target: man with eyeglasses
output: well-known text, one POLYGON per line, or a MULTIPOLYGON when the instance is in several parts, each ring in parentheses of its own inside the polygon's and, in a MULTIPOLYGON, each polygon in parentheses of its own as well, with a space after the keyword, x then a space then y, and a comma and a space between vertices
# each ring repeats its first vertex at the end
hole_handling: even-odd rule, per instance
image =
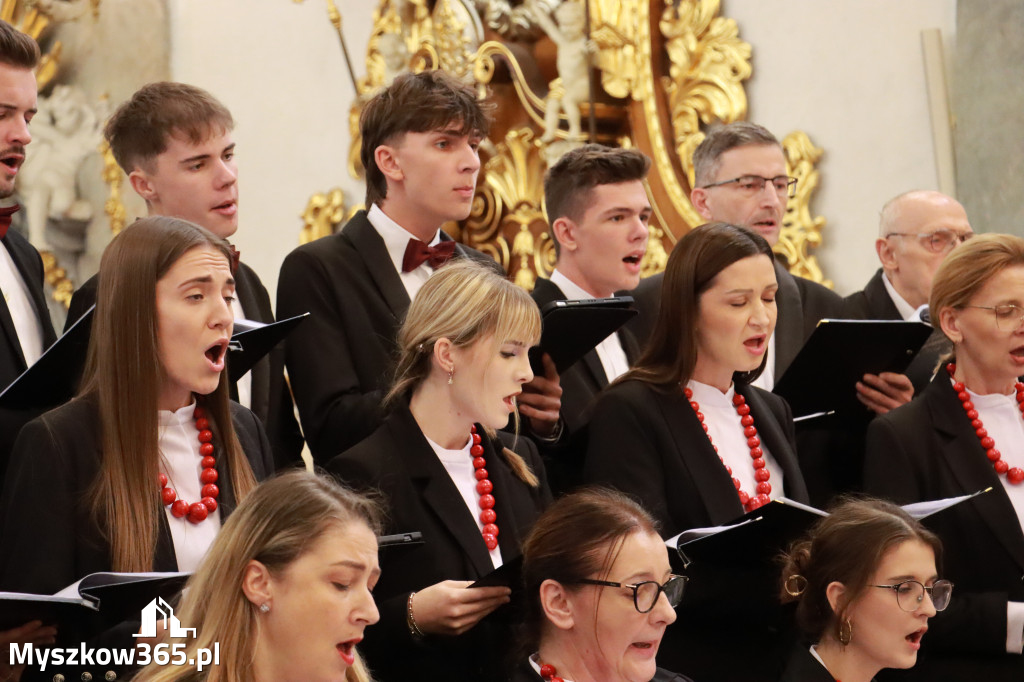
MULTIPOLYGON (((706 221, 722 221, 746 227, 761 234, 773 247, 777 244, 788 199, 794 195, 797 180, 787 175, 786 159, 781 144, 771 132, 757 124, 742 121, 712 128, 693 154, 695 186, 691 193, 691 203, 706 221)), ((837 317, 842 305, 842 297, 822 285, 790 274, 783 263, 776 260, 775 270, 779 285, 777 297, 778 315, 775 332, 769 341, 768 358, 765 370, 754 384, 771 391, 776 379, 781 377, 819 321, 826 317, 837 317)), ((661 274, 644 279, 633 293, 639 313, 635 330, 642 339, 648 338, 660 304, 661 274)))
MULTIPOLYGON (((936 191, 912 191, 897 195, 882 207, 878 237, 875 244, 881 266, 863 290, 850 295, 844 301, 843 317, 852 319, 905 320, 927 319, 926 306, 930 297, 934 275, 946 255, 974 234, 962 205, 954 199, 936 191)), ((938 359, 952 348, 941 331, 935 330, 907 370, 906 375, 913 389, 904 402, 927 385, 934 373, 938 359)))

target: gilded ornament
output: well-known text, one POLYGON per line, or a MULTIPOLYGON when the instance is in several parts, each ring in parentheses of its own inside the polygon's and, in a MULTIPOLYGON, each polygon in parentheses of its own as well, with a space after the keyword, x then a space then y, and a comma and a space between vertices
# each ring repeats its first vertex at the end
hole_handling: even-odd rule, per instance
POLYGON ((305 244, 320 238, 333 234, 358 208, 347 215, 343 191, 336 187, 324 193, 317 193, 311 196, 304 211, 301 215, 303 222, 303 227, 300 233, 299 244, 305 244))

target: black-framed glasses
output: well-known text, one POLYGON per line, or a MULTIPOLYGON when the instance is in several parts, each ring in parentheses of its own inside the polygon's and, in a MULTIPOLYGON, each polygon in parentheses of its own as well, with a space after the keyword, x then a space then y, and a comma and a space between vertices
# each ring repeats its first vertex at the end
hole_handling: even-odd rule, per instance
POLYGON ((997 328, 1003 331, 1014 331, 1018 329, 1024 321, 1024 309, 1019 306, 1010 304, 990 306, 967 305, 966 308, 975 308, 993 311, 995 318, 997 328))
POLYGON ((737 190, 748 196, 754 196, 762 192, 766 184, 770 183, 777 195, 781 198, 790 198, 794 196, 797 182, 797 178, 782 175, 771 178, 755 175, 745 175, 736 178, 708 184, 701 187, 704 189, 728 185, 734 185, 737 190))
POLYGON ((871 587, 891 589, 895 592, 898 605, 903 610, 907 612, 916 612, 920 607, 927 591, 936 611, 943 611, 949 604, 954 584, 947 580, 938 580, 931 586, 926 586, 916 580, 907 580, 891 585, 868 585, 871 587))
POLYGON ((650 612, 655 606, 662 593, 664 593, 670 605, 674 608, 681 602, 689 578, 685 576, 671 575, 663 585, 655 581, 645 581, 633 584, 592 579, 579 579, 576 583, 608 587, 628 588, 632 590, 635 609, 642 614, 650 612))
POLYGON ((945 253, 952 249, 955 245, 964 243, 975 235, 973 232, 958 232, 951 230, 941 229, 930 233, 898 233, 894 232, 886 234, 886 238, 895 236, 900 237, 913 237, 918 239, 926 249, 934 253, 945 253))

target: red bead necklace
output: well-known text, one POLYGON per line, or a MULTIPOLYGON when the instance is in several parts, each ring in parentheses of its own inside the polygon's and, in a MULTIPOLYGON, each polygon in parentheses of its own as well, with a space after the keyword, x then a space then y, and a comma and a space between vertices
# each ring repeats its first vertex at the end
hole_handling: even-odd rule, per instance
MULTIPOLYGON (((770 475, 754 422, 749 406, 745 404, 745 397, 735 392, 732 401, 741 420, 752 460, 755 480, 757 481, 756 495, 752 496, 742 490, 740 480, 733 476, 732 480, 745 511, 750 512, 770 502, 771 484, 769 483, 770 475)), ((717 454, 719 449, 713 443, 698 402, 692 399, 693 395, 691 388, 684 388, 684 394, 717 454)), ((723 458, 719 455, 721 462, 731 477, 733 469, 725 463, 723 458)))
MULTIPOLYGON (((1024 482, 1024 469, 1017 467, 1011 467, 1001 458, 1001 454, 995 447, 994 440, 989 436, 971 400, 964 383, 955 380, 954 374, 956 369, 956 363, 947 363, 946 370, 954 381, 953 387, 971 424, 988 458, 997 474, 1004 475, 1011 484, 1018 485, 1024 482)), ((1024 418, 1024 382, 1015 382, 1016 397, 1019 409, 1024 418)))
POLYGON ((201 501, 190 504, 177 497, 176 491, 168 486, 169 479, 165 473, 159 473, 160 493, 162 502, 165 506, 170 505, 172 515, 177 518, 187 517, 190 522, 197 524, 206 519, 209 514, 216 511, 219 489, 216 484, 218 473, 215 468, 216 462, 214 457, 213 434, 209 427, 209 422, 202 407, 196 406, 193 415, 196 427, 199 432, 198 439, 200 443, 199 451, 203 458, 201 463, 202 467, 199 477, 201 485, 201 501))
POLYGON ((492 493, 493 485, 488 476, 485 458, 483 457, 484 449, 481 443, 481 437, 477 432, 476 426, 471 426, 471 435, 472 443, 470 451, 477 481, 476 489, 479 495, 480 519, 483 525, 482 536, 489 551, 496 549, 498 545, 497 537, 499 533, 499 529, 496 523, 495 499, 492 493))
POLYGON ((540 674, 542 679, 546 682, 564 682, 563 678, 557 676, 557 670, 553 665, 547 664, 540 664, 540 674))

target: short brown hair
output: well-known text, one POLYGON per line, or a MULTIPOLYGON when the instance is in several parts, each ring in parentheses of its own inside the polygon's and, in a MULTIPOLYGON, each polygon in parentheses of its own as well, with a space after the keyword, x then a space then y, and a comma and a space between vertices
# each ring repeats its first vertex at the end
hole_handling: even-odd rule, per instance
POLYGON ((15 67, 27 69, 33 69, 37 67, 40 59, 40 50, 36 41, 26 34, 16 29, 7 22, 0 20, 0 63, 15 67))
POLYGON ((451 125, 457 126, 460 134, 487 136, 490 124, 489 112, 494 105, 478 100, 474 89, 439 69, 415 74, 402 74, 391 85, 378 93, 363 107, 359 122, 361 141, 360 158, 366 173, 366 208, 385 199, 387 194, 387 180, 376 164, 375 151, 379 146, 391 143, 395 138, 408 132, 420 133, 442 129, 451 125))
POLYGON ((526 591, 525 616, 522 647, 524 651, 533 652, 537 650, 545 619, 539 596, 541 584, 550 579, 568 586, 577 584, 581 579, 597 577, 604 578, 614 563, 627 537, 637 532, 659 534, 657 520, 637 502, 623 493, 605 488, 590 488, 571 493, 557 500, 537 519, 523 545, 522 573, 526 591))
MULTIPOLYGON (((639 150, 608 147, 597 144, 588 144, 568 152, 546 171, 544 182, 544 195, 549 225, 564 216, 577 223, 582 217, 590 197, 591 191, 595 186, 643 180, 649 172, 651 160, 639 150)), ((551 236, 557 254, 559 250, 559 245, 552 230, 551 236)))
POLYGON ((777 138, 769 131, 760 125, 744 121, 738 121, 731 123, 713 127, 708 132, 705 138, 695 150, 693 156, 693 164, 696 187, 702 187, 714 181, 720 165, 721 156, 732 149, 748 146, 781 145, 777 138))
POLYGON ((156 157, 166 151, 171 135, 182 135, 194 145, 208 139, 214 132, 231 131, 234 126, 233 117, 227 108, 207 91, 187 84, 171 82, 155 82, 143 86, 115 111, 105 126, 104 135, 118 164, 126 174, 138 168, 148 166, 156 157))
POLYGON ((819 642, 825 633, 841 624, 849 608, 868 588, 872 575, 888 551, 907 541, 914 540, 924 543, 933 550, 937 566, 941 557, 941 543, 937 536, 897 505, 885 500, 843 497, 829 510, 830 514, 818 521, 805 538, 793 544, 782 558, 783 564, 781 598, 784 602, 799 599, 795 618, 805 636, 815 643, 819 642), (841 583, 848 588, 835 613, 827 599, 827 586, 833 582, 841 583))

